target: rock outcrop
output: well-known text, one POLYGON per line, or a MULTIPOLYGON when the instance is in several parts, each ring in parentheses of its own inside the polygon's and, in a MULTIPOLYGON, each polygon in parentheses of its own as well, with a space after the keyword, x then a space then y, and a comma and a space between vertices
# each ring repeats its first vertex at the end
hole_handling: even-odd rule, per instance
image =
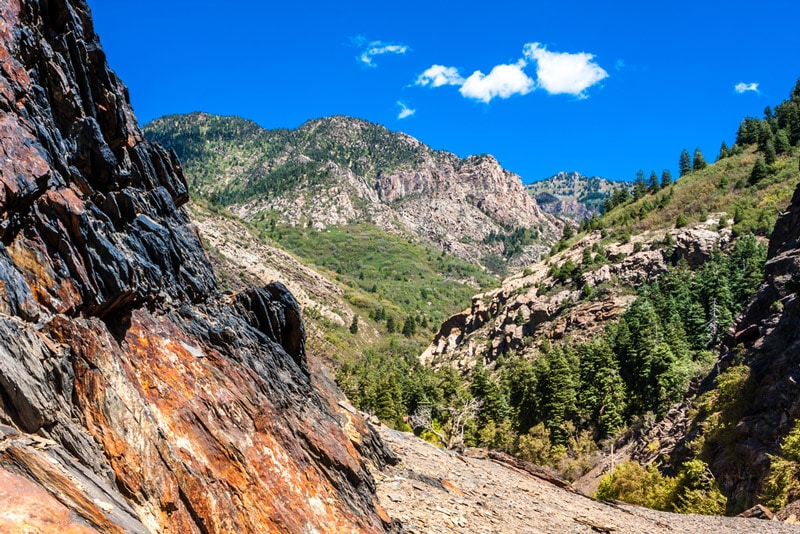
POLYGON ((523 353, 535 350, 534 341, 542 337, 554 340, 569 338, 578 341, 587 341, 602 333, 608 323, 617 319, 635 298, 631 289, 652 281, 665 272, 669 264, 684 259, 691 264, 707 260, 715 247, 725 247, 730 241, 730 229, 712 230, 716 223, 712 220, 689 228, 650 232, 633 238, 630 242, 602 245, 601 233, 597 231, 589 234, 568 249, 555 255, 546 262, 539 262, 504 281, 500 287, 473 297, 471 307, 444 322, 431 344, 421 357, 423 362, 438 365, 442 363, 454 364, 465 370, 479 362, 488 365, 500 355, 512 351, 523 353), (585 249, 601 251, 606 260, 583 266, 585 249), (580 270, 580 283, 559 273, 569 261, 580 270), (666 247, 663 243, 667 232, 673 245, 666 247), (587 299, 587 291, 581 287, 591 288, 591 294, 587 299))
POLYGON ((107 65, 84 0, 9 0, 0 3, 0 241, 0 500, 0 529, 124 532, 382 531, 393 526, 377 504, 367 461, 380 466, 394 457, 359 416, 341 407, 343 400, 312 355, 306 355, 300 311, 292 295, 280 283, 228 296, 220 294, 196 231, 181 207, 188 200, 187 185, 176 155, 146 141, 137 126, 125 88, 107 65))

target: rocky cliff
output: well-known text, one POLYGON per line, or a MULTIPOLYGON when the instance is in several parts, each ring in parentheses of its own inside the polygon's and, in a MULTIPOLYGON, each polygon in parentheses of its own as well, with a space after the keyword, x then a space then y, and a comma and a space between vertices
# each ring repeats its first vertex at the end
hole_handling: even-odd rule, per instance
POLYGON ((531 229, 535 237, 511 261, 518 266, 535 261, 560 232, 560 223, 542 212, 525 190, 518 176, 502 168, 492 155, 473 156, 463 159, 451 153, 432 149, 412 137, 360 119, 338 116, 309 121, 296 130, 266 130, 245 119, 197 113, 160 118, 145 127, 148 136, 178 151, 196 190, 248 220, 262 218, 267 214, 278 214, 280 224, 323 228, 367 221, 385 230, 422 239, 454 255, 477 263, 488 254, 504 255, 504 247, 498 238, 520 229, 531 229))
POLYGON ((770 455, 778 454, 783 440, 794 427, 800 416, 800 303, 797 296, 800 285, 800 187, 798 187, 787 210, 778 219, 770 240, 764 282, 745 311, 729 334, 717 365, 705 381, 701 393, 708 393, 694 400, 694 410, 683 409, 683 415, 665 430, 662 442, 670 446, 661 447, 662 461, 668 454, 674 462, 690 453, 687 448, 698 451, 698 443, 706 442, 699 452, 708 462, 723 490, 729 498, 729 509, 735 512, 751 506, 758 501, 771 466, 770 455), (733 368, 747 369, 746 380, 737 391, 735 399, 721 400, 717 386, 723 381, 732 384, 725 372, 733 368), (702 407, 709 397, 716 400, 710 410, 702 407))
POLYGON ((393 459, 380 440, 338 395, 312 355, 305 353, 303 326, 294 297, 279 284, 221 296, 195 229, 180 206, 188 200, 187 185, 175 154, 146 141, 137 126, 125 88, 107 65, 84 0, 7 0, 0 3, 0 151, 0 436, 0 531, 39 530, 126 532, 383 531, 392 524, 377 504, 366 462, 382 464, 393 459))
POLYGON ((606 326, 617 319, 636 298, 633 288, 652 281, 667 271, 668 265, 684 258, 691 265, 696 265, 708 259, 715 248, 727 246, 731 238, 730 228, 718 230, 718 219, 710 218, 706 222, 689 228, 650 231, 621 242, 611 243, 603 239, 600 231, 591 232, 546 261, 537 262, 522 272, 507 278, 500 287, 475 296, 471 307, 451 317, 442 325, 431 344, 421 357, 422 361, 436 365, 443 363, 454 364, 463 369, 469 369, 476 363, 489 364, 510 351, 531 356, 537 354, 536 341, 541 339, 587 341, 602 334, 606 326), (663 244, 668 233, 672 245, 668 247, 663 244))

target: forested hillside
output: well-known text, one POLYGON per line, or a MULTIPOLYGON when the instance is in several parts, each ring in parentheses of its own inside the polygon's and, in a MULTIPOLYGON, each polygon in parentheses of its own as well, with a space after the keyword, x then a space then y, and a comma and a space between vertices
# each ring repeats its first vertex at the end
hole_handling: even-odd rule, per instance
MULTIPOLYGON (((633 439, 691 394, 716 362, 721 342, 760 285, 765 273, 766 241, 780 212, 785 210, 800 179, 797 163, 799 83, 788 101, 766 111, 764 119, 743 119, 734 146, 723 145, 716 163, 708 164, 698 150, 686 166, 687 150, 681 156, 682 174, 674 179, 668 173, 648 183, 641 172, 630 192, 622 187, 607 201, 607 214, 586 220, 576 236, 568 226, 547 259, 506 280, 500 288, 473 298, 472 308, 446 321, 423 358, 426 368, 409 359, 369 358, 339 371, 339 379, 348 395, 358 405, 401 427, 408 422, 418 432, 446 446, 479 444, 505 450, 526 459, 556 467, 568 478, 578 478, 603 456, 595 451, 633 439), (396 387, 369 391, 378 376, 396 387)), ((669 510, 717 513, 742 509, 727 505, 727 497, 709 475, 708 457, 700 455, 689 463, 672 465, 673 479, 652 470, 633 476, 634 483, 653 486, 661 494, 640 499, 640 503, 669 510)), ((627 499, 634 497, 621 491, 617 477, 601 487, 604 496, 627 499)))

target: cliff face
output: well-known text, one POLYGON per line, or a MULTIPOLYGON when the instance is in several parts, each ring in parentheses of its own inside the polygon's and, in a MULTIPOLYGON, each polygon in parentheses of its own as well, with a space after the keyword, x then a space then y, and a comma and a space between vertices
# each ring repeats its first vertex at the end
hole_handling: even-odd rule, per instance
POLYGON ((770 241, 765 272, 765 281, 737 324, 720 359, 718 370, 723 370, 743 359, 750 368, 748 386, 735 421, 732 440, 736 447, 712 451, 710 464, 722 486, 728 493, 735 505, 741 508, 752 505, 761 491, 764 478, 768 473, 770 465, 769 455, 778 453, 782 442, 800 417, 800 303, 797 292, 800 288, 800 187, 797 187, 788 210, 778 219, 770 241))
POLYGON ((380 465, 393 458, 362 420, 349 411, 313 358, 306 356, 300 312, 293 297, 280 283, 226 297, 220 295, 196 231, 180 207, 188 200, 186 181, 175 155, 147 142, 138 128, 124 86, 108 68, 84 0, 8 0, 0 3, 0 183, 0 492, 3 502, 0 530, 27 527, 64 530, 208 532, 283 531, 382 531, 391 524, 374 499, 374 485, 365 465, 368 460, 380 465))

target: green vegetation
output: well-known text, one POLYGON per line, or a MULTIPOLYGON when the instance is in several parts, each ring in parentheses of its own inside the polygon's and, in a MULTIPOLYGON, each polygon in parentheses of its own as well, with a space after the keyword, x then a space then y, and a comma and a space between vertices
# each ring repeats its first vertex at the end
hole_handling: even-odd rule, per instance
POLYGON ((767 107, 763 120, 749 117, 742 120, 736 135, 736 142, 731 148, 723 142, 717 163, 709 165, 697 149, 693 160, 686 148, 681 152, 679 160, 680 179, 675 183, 667 171, 663 172, 660 189, 639 186, 637 196, 636 186, 642 173, 637 174, 633 196, 624 188, 618 188, 606 202, 604 216, 596 220, 588 229, 607 229, 611 235, 636 234, 646 230, 671 228, 682 215, 687 223, 698 222, 710 213, 724 213, 734 219, 733 230, 735 235, 743 235, 750 232, 767 237, 771 232, 778 214, 789 202, 800 179, 797 158, 800 153, 800 80, 788 98, 773 110, 767 107))
POLYGON ((402 135, 363 120, 340 117, 331 117, 310 121, 295 130, 281 129, 267 130, 250 121, 236 117, 221 117, 203 113, 162 117, 145 126, 144 131, 148 138, 174 150, 184 164, 193 195, 210 199, 214 203, 229 205, 257 198, 271 198, 301 186, 324 185, 330 181, 329 170, 323 162, 333 162, 370 182, 380 173, 420 163, 427 159, 446 160, 458 165, 459 159, 453 154, 433 150, 402 135))
POLYGON ((761 498, 765 505, 773 510, 777 510, 800 498, 800 421, 795 421, 794 428, 784 440, 779 455, 770 456, 770 472, 764 483, 764 488, 761 498))
POLYGON ((496 285, 497 281, 473 265, 455 257, 441 254, 439 250, 411 239, 389 234, 370 224, 363 223, 331 228, 321 231, 310 228, 289 227, 275 223, 275 219, 262 213, 252 223, 262 237, 274 240, 283 248, 322 272, 330 272, 330 278, 337 280, 346 288, 345 298, 360 311, 361 316, 386 323, 391 317, 394 324, 409 323, 407 318, 411 316, 415 325, 423 326, 430 334, 430 327, 438 325, 448 316, 462 309, 478 289, 496 285))
POLYGON ((680 513, 692 513, 708 515, 718 515, 724 513, 727 500, 720 491, 708 466, 700 460, 690 460, 682 468, 676 478, 662 475, 655 466, 651 465, 646 468, 635 462, 627 462, 620 465, 611 473, 601 480, 596 497, 603 500, 618 500, 654 509, 680 513))

